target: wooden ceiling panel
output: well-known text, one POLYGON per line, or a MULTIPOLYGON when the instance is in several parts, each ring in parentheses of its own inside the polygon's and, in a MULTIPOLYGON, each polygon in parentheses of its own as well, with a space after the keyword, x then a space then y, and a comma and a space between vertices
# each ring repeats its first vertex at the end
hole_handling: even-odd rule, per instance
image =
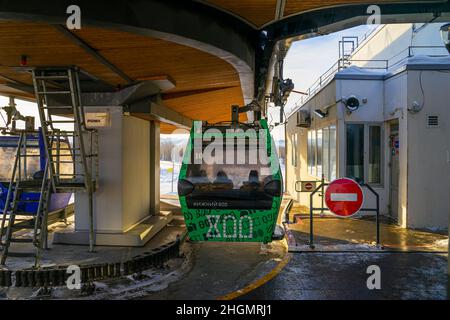
POLYGON ((10 96, 20 98, 26 100, 32 100, 34 99, 34 95, 32 94, 26 93, 4 85, 4 83, 0 78, 0 93, 5 96, 10 96))
POLYGON ((132 113, 132 116, 145 120, 150 121, 154 121, 159 122, 160 126, 160 133, 163 134, 170 134, 174 132, 175 130, 179 130, 178 129, 177 127, 173 125, 168 123, 160 122, 154 119, 147 114, 139 113, 132 113))
MULTIPOLYGON (((199 50, 167 41, 115 30, 92 27, 85 27, 74 34, 93 48, 101 55, 131 78, 136 79, 166 75, 174 79, 176 87, 171 91, 172 97, 166 105, 190 118, 211 121, 229 120, 230 107, 233 103, 243 105, 243 100, 239 76, 234 67, 220 58, 199 50), (215 90, 218 88, 229 88, 225 90, 215 90)), ((31 74, 15 69, 19 64, 21 55, 27 55, 29 66, 48 66, 77 65, 97 77, 113 85, 124 84, 124 80, 54 27, 50 25, 26 22, 12 22, 0 21, 0 94, 33 97, 27 93, 20 93, 4 84, 17 82, 32 85, 31 74)), ((166 125, 164 130, 171 129, 166 125)))
POLYGON ((163 134, 170 134, 174 132, 174 131, 178 129, 177 127, 170 124, 164 123, 160 123, 160 133, 163 134))
POLYGON ((221 87, 226 86, 240 86, 239 76, 234 68, 224 60, 212 55, 193 48, 162 40, 123 32, 93 28, 84 28, 76 33, 77 35, 97 50, 102 55, 133 79, 145 78, 151 76, 167 75, 174 79, 176 86, 172 91, 177 92, 189 90, 221 87))
MULTIPOLYGON (((0 81, 3 83, 12 82, 16 81, 23 84, 32 85, 32 79, 29 73, 27 72, 18 72, 12 68, 6 66, 2 66, 1 63, 1 59, 0 61, 0 81), (10 78, 13 81, 9 81, 10 78)), ((1 56, 1 51, 0 54, 1 56)))
POLYGON ((212 5, 219 8, 232 13, 235 15, 240 17, 258 27, 262 26, 262 25, 275 19, 275 16, 277 0, 206 0, 204 2, 212 5))
MULTIPOLYGON (((231 105, 244 105, 240 87, 232 87, 223 89, 174 98, 164 99, 164 103, 169 107, 177 110, 177 111, 194 120, 205 120, 212 123, 222 121, 230 121, 231 117, 231 105)), ((246 119, 245 114, 242 114, 241 122, 246 119)))
MULTIPOLYGON (((123 80, 82 49, 69 40, 53 27, 49 25, 26 22, 12 22, 0 21, 0 65, 3 67, 15 67, 20 65, 20 57, 24 55, 28 56, 28 63, 30 67, 37 66, 48 66, 77 65, 88 72, 112 84, 124 84, 123 80)), ((31 83, 31 77, 28 75, 28 83, 31 83)))

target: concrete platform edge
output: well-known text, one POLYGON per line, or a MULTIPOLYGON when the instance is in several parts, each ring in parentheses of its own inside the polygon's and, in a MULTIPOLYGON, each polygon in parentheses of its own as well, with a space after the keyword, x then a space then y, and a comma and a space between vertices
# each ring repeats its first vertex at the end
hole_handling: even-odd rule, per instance
MULTIPOLYGON (((168 224, 173 220, 173 215, 171 214, 152 216, 140 223, 130 230, 123 233, 103 233, 99 232, 96 234, 95 245, 100 246, 114 246, 137 247, 142 247, 155 236, 168 224)), ((66 232, 55 232, 53 240, 54 244, 86 245, 89 245, 89 233, 86 231, 76 231, 66 232)))

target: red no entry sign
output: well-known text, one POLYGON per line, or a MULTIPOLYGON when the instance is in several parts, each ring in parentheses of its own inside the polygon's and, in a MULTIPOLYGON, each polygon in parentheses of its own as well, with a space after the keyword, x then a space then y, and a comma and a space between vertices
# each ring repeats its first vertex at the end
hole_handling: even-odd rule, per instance
POLYGON ((364 200, 363 196, 363 192, 361 186, 353 180, 345 178, 334 180, 330 185, 329 185, 325 193, 325 201, 326 205, 332 213, 342 217, 349 217, 354 215, 362 208, 364 200))

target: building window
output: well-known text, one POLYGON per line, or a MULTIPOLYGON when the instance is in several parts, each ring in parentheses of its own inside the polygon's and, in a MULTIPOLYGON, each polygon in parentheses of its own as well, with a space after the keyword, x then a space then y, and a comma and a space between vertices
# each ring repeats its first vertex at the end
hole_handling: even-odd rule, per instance
POLYGON ((336 125, 315 130, 308 131, 308 173, 311 175, 321 179, 323 174, 326 181, 331 181, 336 179, 336 125))
POLYGON ((309 174, 311 174, 312 170, 312 147, 311 149, 312 141, 312 131, 308 131, 307 142, 307 169, 309 174))
POLYGON ((329 164, 330 160, 330 156, 329 151, 330 153, 329 147, 330 137, 329 132, 330 134, 330 129, 328 128, 323 128, 322 131, 322 154, 323 156, 322 167, 325 179, 329 181, 330 179, 330 168, 329 164))
POLYGON ((337 161, 336 138, 337 140, 336 131, 336 126, 330 126, 329 129, 329 176, 328 181, 332 181, 336 179, 337 177, 337 161))
POLYGON ((298 161, 297 159, 298 155, 297 149, 298 145, 298 136, 299 135, 295 134, 291 136, 291 141, 292 149, 291 147, 292 153, 291 162, 294 167, 297 167, 298 161))
POLYGON ((381 126, 369 126, 369 156, 368 179, 368 184, 381 184, 381 140, 382 142, 381 135, 381 126))
POLYGON ((379 185, 382 184, 382 129, 380 125, 366 124, 346 124, 346 177, 371 184, 379 185))
POLYGON ((346 156, 347 154, 346 169, 346 176, 355 180, 364 181, 364 124, 347 124, 346 129, 347 141, 346 156))
POLYGON ((323 171, 323 131, 324 130, 320 129, 316 131, 316 152, 317 156, 316 167, 316 176, 318 177, 322 177, 323 171))
POLYGON ((310 175, 315 176, 316 174, 316 131, 313 130, 308 132, 308 171, 310 175))

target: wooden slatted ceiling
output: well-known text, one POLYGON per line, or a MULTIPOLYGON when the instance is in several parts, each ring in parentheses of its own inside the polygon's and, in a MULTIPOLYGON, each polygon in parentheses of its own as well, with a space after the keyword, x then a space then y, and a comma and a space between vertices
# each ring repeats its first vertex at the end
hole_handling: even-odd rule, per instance
MULTIPOLYGON (((166 123, 160 123, 160 133, 165 134, 172 134, 173 132, 177 130, 178 133, 180 133, 180 129, 173 125, 166 123)), ((145 120, 150 121, 155 121, 155 119, 154 119, 147 114, 137 113, 133 113, 132 116, 145 120)), ((183 131, 189 131, 187 129, 183 131)))
POLYGON ((160 123, 160 133, 165 134, 170 134, 177 130, 177 127, 174 126, 169 124, 164 123, 160 123))
MULTIPOLYGON (((10 22, 0 21, 0 65, 3 67, 13 67, 19 65, 21 55, 27 54, 30 66, 69 65, 77 65, 87 71, 112 84, 123 84, 123 80, 76 45, 71 42, 53 27, 48 25, 25 22, 10 22)), ((32 83, 30 76, 26 76, 16 75, 14 78, 30 84, 32 83)))
MULTIPOLYGON (((240 95, 240 87, 231 87, 229 88, 222 89, 206 92, 178 97, 168 97, 164 98, 164 103, 169 107, 177 110, 188 117, 195 120, 205 120, 209 122, 230 121, 231 117, 231 106, 235 104, 239 105, 243 105, 242 94, 240 100, 236 100, 236 96, 240 95), (198 115, 203 114, 206 109, 208 110, 207 116, 199 118, 198 115)), ((241 121, 246 119, 245 114, 241 114, 241 121)))
POLYGON ((260 26, 270 21, 274 20, 275 16, 277 0, 207 0, 203 1, 230 12, 250 22, 256 26, 260 26))
MULTIPOLYGON (((234 68, 224 60, 193 48, 157 39, 114 30, 84 27, 81 31, 76 32, 76 35, 95 49, 103 56, 133 79, 145 78, 164 75, 169 76, 175 81, 176 87, 170 92, 184 97, 166 101, 168 106, 190 118, 215 122, 229 119, 229 111, 232 104, 243 105, 243 100, 239 77, 234 68), (221 91, 209 91, 218 88, 232 88, 221 91)), ((21 94, 3 85, 8 82, 2 76, 23 83, 31 85, 32 81, 30 74, 18 72, 14 67, 19 65, 21 55, 28 55, 29 66, 77 65, 97 77, 113 85, 124 84, 125 81, 67 38, 50 25, 25 22, 12 22, 0 21, 0 28, 0 94, 24 97, 33 97, 25 92, 21 94)), ((172 126, 162 126, 163 130, 172 130, 172 126)))
MULTIPOLYGON (((275 20, 275 14, 277 2, 276 0, 204 0, 203 2, 222 9, 242 18, 245 20, 258 27, 275 20)), ((286 0, 285 5, 284 16, 296 14, 310 10, 333 6, 349 4, 372 4, 383 3, 408 2, 404 0, 345 0, 286 0)))
POLYGON ((22 99, 26 100, 30 100, 34 99, 34 96, 32 94, 28 94, 23 92, 4 85, 0 78, 0 93, 2 93, 2 95, 9 96, 13 96, 22 99))
POLYGON ((175 80, 176 86, 172 91, 176 92, 228 86, 240 86, 240 80, 234 68, 225 61, 207 53, 189 47, 166 41, 118 31, 93 28, 85 28, 75 33, 94 48, 102 55, 133 79, 137 79, 150 76, 168 75, 175 80))

